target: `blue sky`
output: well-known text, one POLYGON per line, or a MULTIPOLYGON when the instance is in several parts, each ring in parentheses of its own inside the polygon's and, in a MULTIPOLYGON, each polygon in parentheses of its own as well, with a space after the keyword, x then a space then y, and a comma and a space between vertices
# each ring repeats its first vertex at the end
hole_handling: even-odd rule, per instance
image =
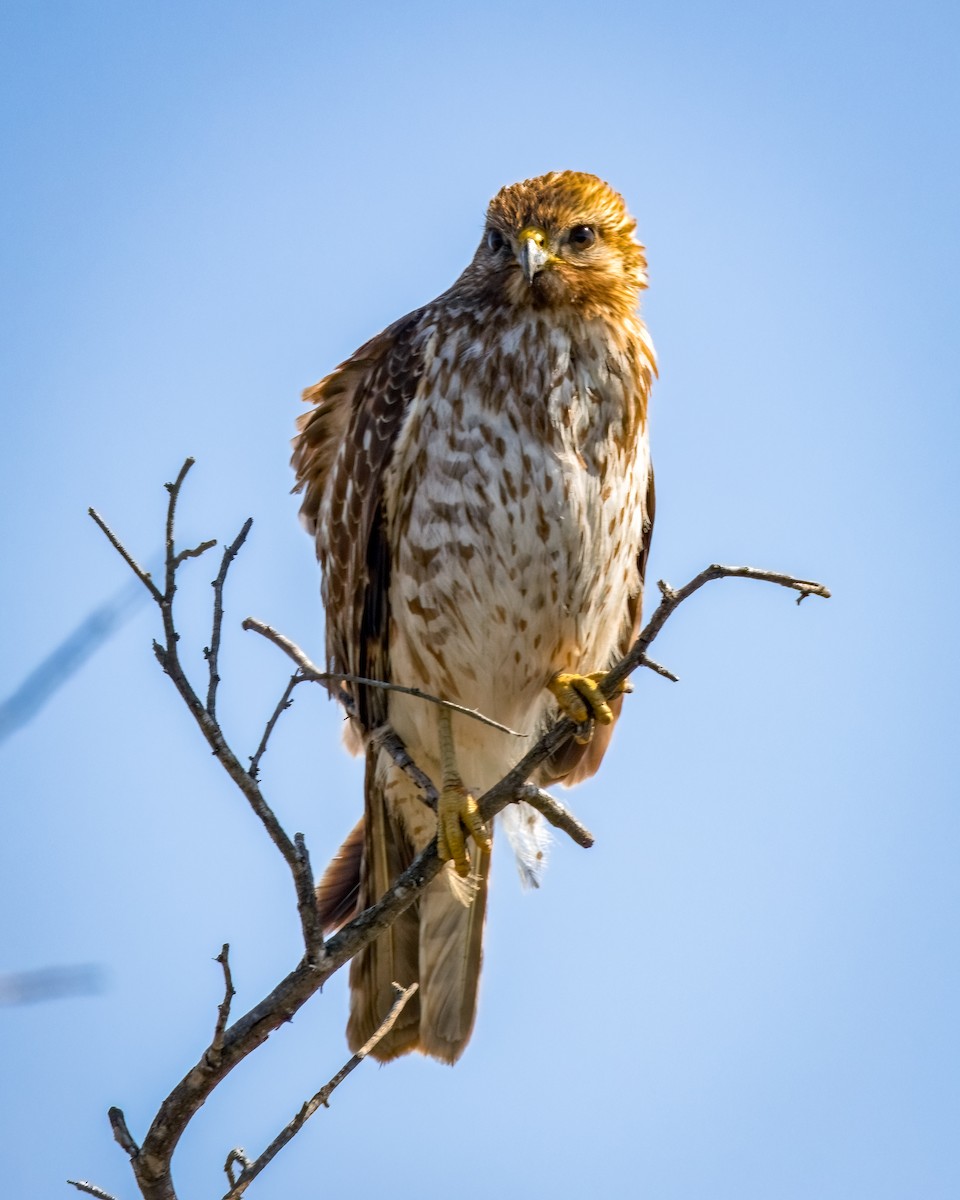
MULTIPOLYGON (((165 481, 196 456, 181 508, 182 541, 232 538, 248 514, 256 523, 228 587, 221 714, 236 748, 250 754, 289 672, 275 649, 238 629, 247 614, 275 623, 319 657, 323 631, 310 544, 298 527, 287 458, 299 393, 379 328, 447 287, 474 250, 487 200, 503 183, 564 166, 603 174, 627 197, 648 248, 652 280, 644 310, 662 362, 651 424, 659 494, 651 573, 679 584, 716 559, 779 568, 828 582, 835 598, 797 606, 780 590, 730 581, 711 585, 673 617, 656 650, 682 681, 641 678, 600 777, 565 797, 598 837, 589 853, 558 841, 542 891, 522 895, 508 854, 496 854, 479 1022, 469 1051, 453 1071, 417 1058, 357 1072, 249 1193, 359 1195, 640 1195, 651 1200, 954 1197, 960 1190, 957 735, 957 527, 960 28, 948 5, 731 3, 491 5, 7 4, 0 20, 4 312, 0 324, 6 585, 0 594, 0 692, 7 694, 96 608, 128 585, 123 566, 85 515, 93 503, 144 560, 160 549, 165 481)), ((157 619, 145 605, 3 748, 0 973, 74 965, 95 993, 0 1009, 5 1184, 10 1195, 63 1196, 68 1175, 132 1197, 132 1178, 105 1120, 110 1103, 124 1108, 135 1137, 210 1037, 222 986, 213 956, 231 942, 239 1013, 258 1001, 298 957, 298 923, 284 866, 203 744, 149 650, 157 619)), ((225 1083, 191 1127, 175 1163, 182 1197, 221 1195, 227 1149, 259 1150, 344 1060, 345 980, 339 978, 225 1083)), ((304 830, 316 865, 338 845, 361 807, 360 767, 341 750, 336 709, 302 690, 264 761, 265 791, 289 830, 304 830)), ((201 673, 213 566, 191 563, 180 610, 186 652, 201 673)))

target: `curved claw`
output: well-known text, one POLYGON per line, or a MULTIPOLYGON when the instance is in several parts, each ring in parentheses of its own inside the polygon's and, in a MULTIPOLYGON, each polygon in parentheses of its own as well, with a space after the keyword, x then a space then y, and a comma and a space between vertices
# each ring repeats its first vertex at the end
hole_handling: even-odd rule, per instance
POLYGON ((442 861, 452 860, 457 874, 464 878, 469 875, 471 867, 470 854, 466 844, 466 836, 472 836, 479 847, 489 852, 491 848, 491 841, 474 796, 461 784, 446 784, 439 798, 437 817, 438 830, 437 835, 438 854, 442 861))
MULTIPOLYGON (((600 688, 608 672, 600 671, 585 675, 574 672, 557 672, 546 685, 556 699, 562 712, 579 725, 587 726, 582 737, 587 743, 592 735, 594 721, 606 725, 611 724, 615 717, 600 688)), ((614 694, 619 695, 633 690, 628 680, 624 680, 614 694)), ((581 740, 581 734, 576 740, 581 740)))

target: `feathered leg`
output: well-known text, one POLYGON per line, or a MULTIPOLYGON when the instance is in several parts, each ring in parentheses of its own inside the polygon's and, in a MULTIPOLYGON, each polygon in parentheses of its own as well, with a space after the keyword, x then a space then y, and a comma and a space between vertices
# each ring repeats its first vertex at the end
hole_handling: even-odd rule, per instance
POLYGON ((463 783, 456 763, 450 709, 438 708, 438 740, 441 760, 442 788, 438 804, 438 853, 441 859, 451 861, 458 875, 465 877, 471 872, 471 856, 466 845, 466 836, 472 836, 476 845, 489 853, 491 845, 489 834, 480 815, 476 799, 463 783))

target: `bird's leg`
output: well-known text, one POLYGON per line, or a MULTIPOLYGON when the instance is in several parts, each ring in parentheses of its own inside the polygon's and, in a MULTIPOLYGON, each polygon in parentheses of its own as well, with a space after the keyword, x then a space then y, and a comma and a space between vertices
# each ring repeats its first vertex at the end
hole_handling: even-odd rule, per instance
MULTIPOLYGON (((547 688, 554 696, 562 713, 581 726, 575 736, 578 743, 587 744, 591 740, 595 722, 606 725, 611 724, 614 718, 610 706, 601 689, 607 672, 600 671, 585 675, 574 672, 557 672, 547 684, 547 688)), ((628 680, 623 680, 613 695, 620 695, 632 691, 632 686, 628 680)))
POLYGON ((469 875, 471 864, 470 855, 466 845, 466 836, 472 835, 479 848, 490 851, 491 843, 486 827, 480 815, 476 799, 464 786, 457 767, 453 740, 450 710, 442 707, 438 709, 438 731, 442 776, 441 792, 437 809, 437 840, 439 857, 444 861, 452 859, 457 874, 463 877, 469 875))

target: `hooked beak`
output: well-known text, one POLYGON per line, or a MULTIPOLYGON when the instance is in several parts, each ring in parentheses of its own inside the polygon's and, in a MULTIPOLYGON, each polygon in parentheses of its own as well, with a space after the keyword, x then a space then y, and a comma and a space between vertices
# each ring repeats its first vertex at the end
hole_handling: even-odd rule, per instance
POLYGON ((519 234, 519 245, 518 260, 528 284, 532 283, 535 276, 546 266, 550 259, 549 253, 546 247, 546 234, 541 230, 534 227, 528 227, 519 234))

